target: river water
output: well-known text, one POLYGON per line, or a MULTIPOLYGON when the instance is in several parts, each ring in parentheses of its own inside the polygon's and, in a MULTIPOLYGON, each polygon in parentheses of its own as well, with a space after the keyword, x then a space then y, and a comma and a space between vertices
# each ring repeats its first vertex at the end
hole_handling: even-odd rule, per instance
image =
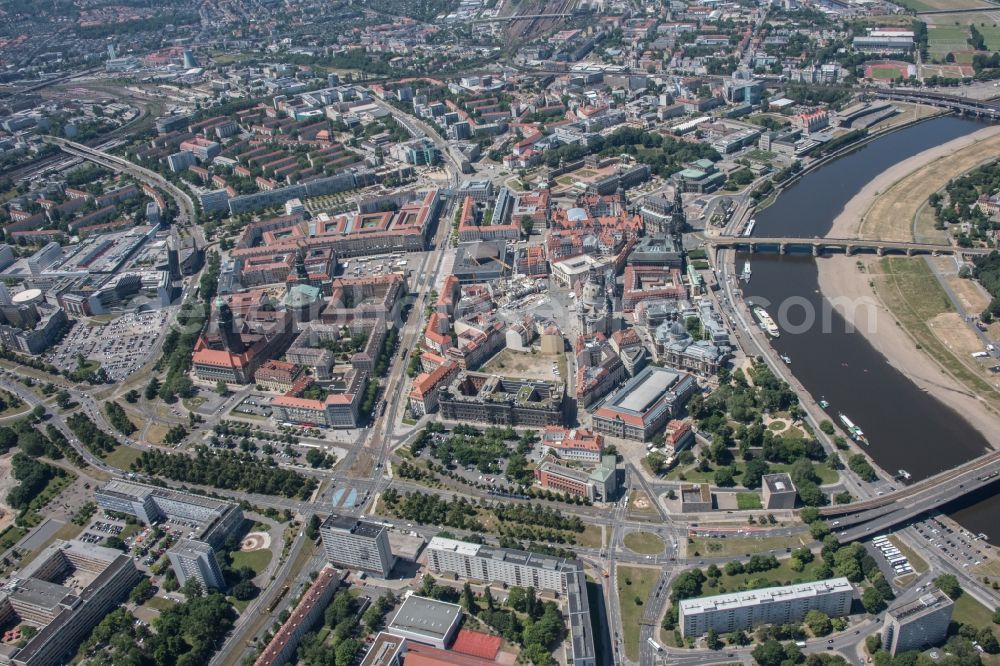
MULTIPOLYGON (((782 336, 772 342, 776 350, 792 359, 791 371, 815 398, 828 400, 831 421, 842 412, 863 429, 870 443, 869 453, 882 468, 891 473, 904 468, 916 481, 975 457, 988 448, 987 440, 960 415, 923 391, 890 364, 860 333, 849 332, 842 317, 825 305, 818 288, 816 258, 800 255, 754 254, 752 258, 752 280, 744 289, 745 297, 769 301, 768 312, 783 325, 782 336), (816 322, 808 326, 806 311, 816 312, 816 322)), ((755 236, 813 237, 826 235, 846 203, 880 172, 918 153, 983 127, 978 122, 947 116, 918 124, 881 138, 806 175, 756 216, 755 236)), ((1000 497, 973 500, 952 515, 973 532, 986 532, 996 543, 1000 538, 996 526, 1000 510, 1000 497)), ((741 270, 747 255, 738 256, 737 271, 741 270)))

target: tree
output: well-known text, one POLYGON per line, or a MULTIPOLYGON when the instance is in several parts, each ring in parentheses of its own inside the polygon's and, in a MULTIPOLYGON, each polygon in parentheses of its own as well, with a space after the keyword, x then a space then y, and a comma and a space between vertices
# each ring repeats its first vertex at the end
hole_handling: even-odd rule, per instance
POLYGON ((228 385, 222 380, 218 380, 216 386, 215 390, 218 395, 223 396, 227 395, 228 391, 228 385))
POLYGON ((719 650, 723 645, 715 629, 709 629, 706 638, 706 646, 711 650, 719 650))
POLYGON ((232 596, 241 601, 247 601, 253 599, 257 595, 259 591, 257 587, 252 581, 244 579, 235 584, 230 590, 232 596))
POLYGON ((149 579, 144 577, 140 581, 132 590, 129 595, 129 601, 136 604, 140 604, 152 597, 155 593, 155 589, 149 579))
POLYGON ((755 661, 762 666, 780 666, 786 657, 785 651, 781 643, 773 639, 768 639, 756 647, 751 654, 755 661))
POLYGON ((469 582, 465 582, 462 592, 461 599, 461 604, 469 615, 476 615, 479 609, 474 592, 473 591, 469 582))
POLYGON ((123 551, 127 551, 128 547, 126 543, 120 537, 116 536, 108 536, 104 541, 103 545, 110 548, 117 549, 123 551))
POLYGON ((861 600, 863 606, 868 613, 875 614, 881 611, 884 607, 884 601, 880 593, 873 587, 869 587, 863 592, 861 600))
POLYGON ((808 626, 815 636, 824 636, 832 632, 832 624, 828 615, 818 610, 811 610, 806 613, 804 620, 806 625, 808 626))
POLYGON ((336 659, 336 664, 352 664, 362 645, 356 640, 352 638, 347 638, 338 644, 335 651, 336 659))
POLYGON ((722 467, 715 470, 714 479, 715 485, 722 487, 730 487, 735 486, 735 481, 733 475, 732 469, 728 467, 722 467))
POLYGON ((935 585, 952 599, 956 599, 961 595, 963 591, 956 577, 951 574, 944 574, 934 579, 935 585))

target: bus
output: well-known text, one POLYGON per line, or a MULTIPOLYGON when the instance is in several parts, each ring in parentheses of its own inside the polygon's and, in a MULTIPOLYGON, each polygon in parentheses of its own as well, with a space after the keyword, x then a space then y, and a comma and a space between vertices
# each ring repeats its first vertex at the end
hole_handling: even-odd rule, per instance
POLYGON ((662 646, 656 641, 651 637, 646 640, 650 645, 652 647, 658 652, 662 652, 663 650, 662 646))

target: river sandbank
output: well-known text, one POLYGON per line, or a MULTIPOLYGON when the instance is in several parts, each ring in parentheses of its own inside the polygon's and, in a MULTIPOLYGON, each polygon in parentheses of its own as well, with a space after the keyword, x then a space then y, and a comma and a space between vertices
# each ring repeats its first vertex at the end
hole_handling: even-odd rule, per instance
POLYGON ((1000 134, 1000 126, 989 126, 935 147, 926 150, 896 164, 878 175, 849 200, 840 213, 835 219, 827 236, 831 238, 858 238, 859 227, 863 217, 869 210, 879 195, 884 193, 896 183, 918 169, 939 159, 947 157, 960 150, 1000 134))
POLYGON ((903 327, 897 325, 894 317, 877 295, 870 282, 879 270, 878 260, 872 257, 863 258, 835 255, 821 258, 816 261, 820 289, 825 298, 833 303, 835 308, 894 367, 914 382, 917 386, 960 414, 996 448, 1000 448, 1000 417, 965 387, 941 369, 935 361, 918 348, 903 327), (860 302, 866 303, 861 306, 842 307, 844 303, 856 304, 860 302), (857 262, 862 261, 865 271, 859 270, 857 262))

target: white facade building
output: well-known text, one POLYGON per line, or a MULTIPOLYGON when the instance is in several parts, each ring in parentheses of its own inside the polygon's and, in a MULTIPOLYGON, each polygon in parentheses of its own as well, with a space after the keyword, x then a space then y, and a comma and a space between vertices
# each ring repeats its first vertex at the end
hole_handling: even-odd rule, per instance
POLYGON ((719 634, 748 629, 765 624, 800 623, 809 610, 819 610, 831 617, 841 617, 849 614, 855 589, 845 577, 795 585, 767 588, 680 601, 679 623, 682 636, 702 636, 712 628, 719 634))

